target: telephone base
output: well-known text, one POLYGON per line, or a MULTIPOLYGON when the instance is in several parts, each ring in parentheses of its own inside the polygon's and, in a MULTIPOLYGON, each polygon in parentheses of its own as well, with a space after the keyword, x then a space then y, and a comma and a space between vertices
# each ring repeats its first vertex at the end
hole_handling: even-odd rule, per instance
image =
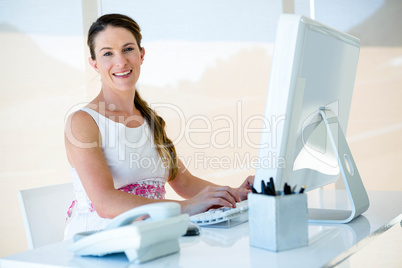
POLYGON ((143 248, 138 249, 134 248, 128 249, 124 251, 130 263, 138 264, 152 260, 161 257, 175 253, 180 251, 178 239, 171 240, 160 243, 143 248))
MULTIPOLYGON (((69 250, 80 256, 104 256, 110 254, 124 252, 130 262, 136 264, 148 261, 180 251, 179 242, 179 238, 186 233, 189 222, 189 214, 172 215, 166 212, 166 205, 169 202, 165 202, 162 207, 161 204, 151 204, 142 206, 126 212, 117 217, 113 223, 112 227, 95 233, 89 232, 81 233, 78 240, 69 246, 69 250), (148 220, 141 221, 130 223, 133 219, 139 215, 147 215, 142 212, 153 210, 160 209, 167 214, 168 218, 162 219, 155 219, 159 215, 154 215, 148 220)), ((180 213, 180 204, 172 203, 178 210, 175 209, 176 213, 180 213)))

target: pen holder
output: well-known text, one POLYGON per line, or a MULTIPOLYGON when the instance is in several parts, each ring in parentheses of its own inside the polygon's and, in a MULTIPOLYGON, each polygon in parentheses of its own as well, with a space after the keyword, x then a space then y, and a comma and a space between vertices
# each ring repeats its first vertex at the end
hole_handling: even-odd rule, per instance
POLYGON ((250 193, 248 196, 249 218, 249 229, 250 245, 256 247, 273 251, 281 251, 308 245, 308 223, 307 200, 306 194, 296 194, 272 196, 267 195, 250 193))

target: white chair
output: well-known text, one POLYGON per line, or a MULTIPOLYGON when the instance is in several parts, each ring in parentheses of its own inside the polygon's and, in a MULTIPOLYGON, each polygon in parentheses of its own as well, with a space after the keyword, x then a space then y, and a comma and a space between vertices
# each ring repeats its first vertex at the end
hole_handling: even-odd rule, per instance
POLYGON ((31 249, 57 242, 63 241, 64 231, 66 225, 67 211, 74 198, 72 183, 67 183, 18 191, 18 196, 22 212, 28 245, 28 248, 31 249))

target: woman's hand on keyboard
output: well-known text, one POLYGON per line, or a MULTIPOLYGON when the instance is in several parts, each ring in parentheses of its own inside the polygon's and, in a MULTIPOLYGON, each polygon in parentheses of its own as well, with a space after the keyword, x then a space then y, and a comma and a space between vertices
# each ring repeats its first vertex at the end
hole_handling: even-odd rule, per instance
POLYGON ((192 215, 204 212, 213 207, 236 207, 236 202, 241 202, 240 197, 237 190, 227 186, 207 186, 196 195, 194 197, 187 200, 181 201, 182 208, 182 212, 192 215))

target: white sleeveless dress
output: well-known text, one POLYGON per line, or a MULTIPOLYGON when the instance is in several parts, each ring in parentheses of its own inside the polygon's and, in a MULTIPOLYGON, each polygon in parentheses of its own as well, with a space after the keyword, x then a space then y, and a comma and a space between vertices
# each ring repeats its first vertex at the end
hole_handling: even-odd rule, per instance
MULTIPOLYGON (((105 159, 113 177, 114 187, 125 192, 155 199, 163 199, 165 195, 165 190, 164 186, 166 182, 168 174, 156 149, 153 139, 153 135, 146 121, 140 126, 136 128, 128 128, 123 124, 115 122, 89 108, 80 109, 86 112, 92 116, 98 127, 101 135, 102 148, 105 159)), ((101 218, 96 212, 83 187, 78 174, 74 168, 71 168, 75 198, 67 212, 67 216, 68 223, 65 230, 64 239, 70 239, 75 234, 79 232, 104 229, 110 221, 110 219, 101 218)))

